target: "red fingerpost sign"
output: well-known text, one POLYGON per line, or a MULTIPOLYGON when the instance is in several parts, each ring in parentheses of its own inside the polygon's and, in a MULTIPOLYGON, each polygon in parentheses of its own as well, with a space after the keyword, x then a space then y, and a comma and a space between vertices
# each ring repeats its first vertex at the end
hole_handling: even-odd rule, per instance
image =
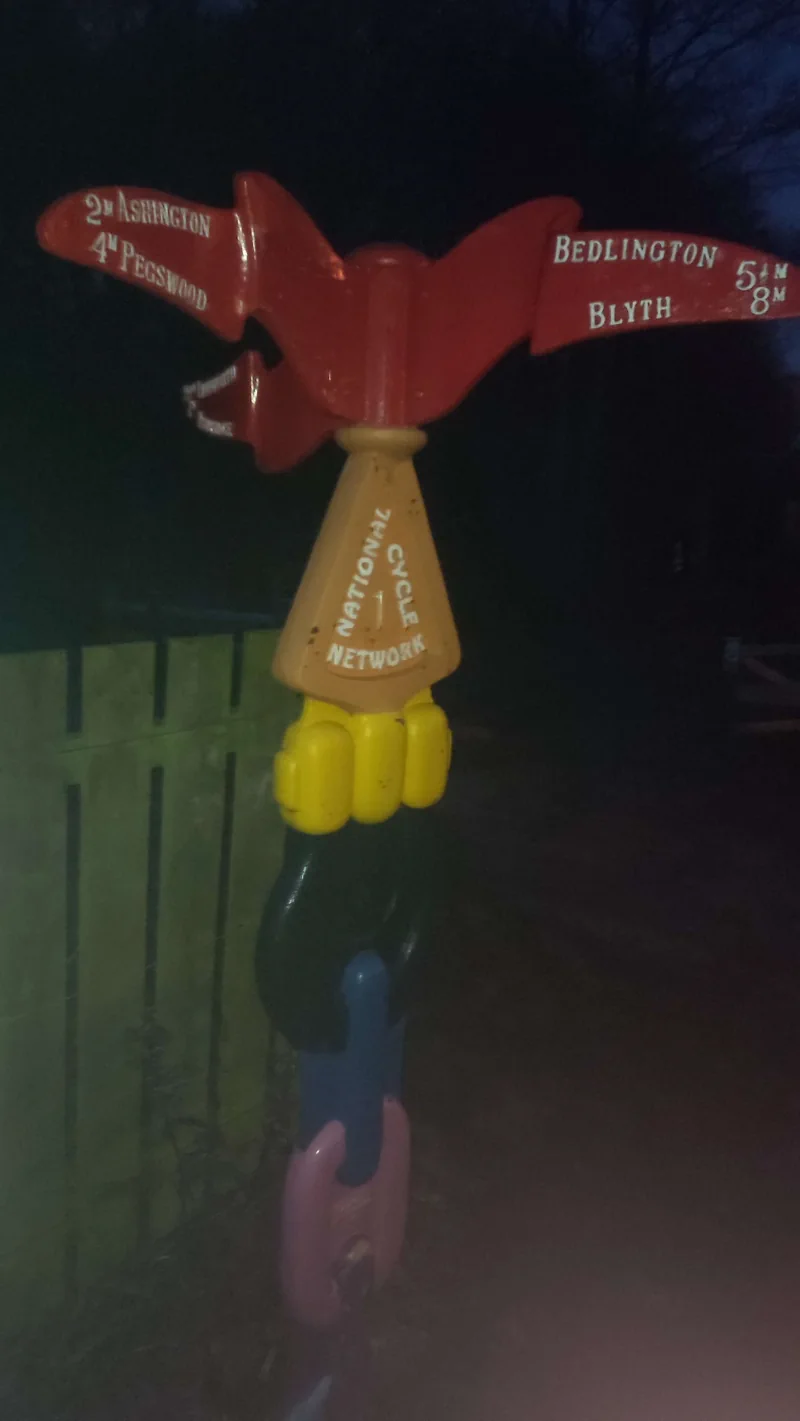
POLYGON ((735 244, 690 235, 662 232, 580 232, 572 231, 552 234, 533 322, 531 341, 532 354, 548 352, 582 340, 636 330, 735 320, 762 320, 800 315, 800 274, 795 266, 774 256, 735 244))
POLYGON ((150 190, 112 187, 76 193, 57 202, 39 219, 38 238, 45 250, 139 286, 177 305, 229 340, 240 338, 247 316, 257 317, 276 340, 300 388, 281 376, 275 385, 262 379, 258 391, 268 418, 275 394, 290 390, 290 422, 307 422, 316 442, 343 423, 400 426, 426 424, 456 406, 472 385, 511 347, 526 338, 551 231, 576 226, 581 211, 571 199, 549 198, 526 203, 480 227, 437 263, 403 246, 372 247, 341 259, 290 194, 263 174, 246 174, 235 180, 236 205, 230 210, 205 207, 150 190), (299 420, 303 400, 328 416, 323 422, 308 409, 299 420))
POLYGON ((37 229, 38 241, 48 251, 140 287, 186 311, 225 338, 236 339, 243 329, 242 295, 244 266, 237 240, 236 221, 233 211, 192 203, 147 189, 116 186, 96 188, 65 197, 51 206, 40 219, 37 229))
POLYGON ((364 424, 381 428, 423 426, 452 409, 502 355, 525 338, 537 355, 597 336, 696 323, 768 319, 800 314, 798 268, 765 253, 708 238, 661 232, 581 232, 579 206, 567 198, 539 199, 516 207, 480 227, 438 262, 400 246, 373 247, 342 259, 293 197, 265 174, 237 176, 233 209, 212 208, 141 188, 100 188, 63 198, 45 213, 38 228, 41 244, 58 255, 104 271, 172 302, 228 339, 238 339, 250 314, 270 330, 286 360, 269 372, 255 355, 244 356, 218 380, 200 382, 186 391, 189 410, 202 430, 249 441, 262 468, 281 469, 296 463, 342 426, 364 424))
POLYGON ((261 469, 290 468, 336 431, 350 456, 283 634, 276 660, 277 676, 305 694, 365 711, 395 710, 457 666, 458 642, 410 455, 424 439, 418 428, 450 411, 505 352, 526 338, 537 355, 597 336, 711 321, 767 319, 800 314, 798 270, 776 257, 712 239, 660 232, 580 232, 581 209, 569 198, 546 198, 523 204, 484 224, 437 262, 402 246, 376 246, 340 258, 291 194, 263 174, 238 176, 233 209, 210 208, 149 190, 115 187, 77 193, 52 206, 39 223, 39 239, 49 251, 133 283, 175 304, 229 340, 241 338, 247 316, 255 316, 271 333, 285 358, 269 371, 255 352, 245 353, 220 375, 185 387, 186 409, 204 432, 249 442, 261 469))
POLYGON ((177 305, 228 340, 240 339, 248 315, 258 316, 288 353, 298 330, 308 332, 299 358, 306 378, 316 379, 331 348, 332 333, 344 324, 350 300, 342 288, 344 265, 293 197, 266 175, 246 174, 235 179, 235 206, 231 209, 212 208, 153 190, 120 186, 90 189, 61 198, 42 215, 37 226, 38 240, 46 251, 136 285, 177 305), (312 350, 311 331, 317 331, 317 345, 312 350))
POLYGON ((201 431, 216 437, 240 440, 251 445, 257 466, 265 472, 291 468, 338 429, 345 422, 330 415, 312 400, 286 361, 268 370, 258 352, 248 351, 218 376, 191 383, 183 388, 186 412, 201 431))

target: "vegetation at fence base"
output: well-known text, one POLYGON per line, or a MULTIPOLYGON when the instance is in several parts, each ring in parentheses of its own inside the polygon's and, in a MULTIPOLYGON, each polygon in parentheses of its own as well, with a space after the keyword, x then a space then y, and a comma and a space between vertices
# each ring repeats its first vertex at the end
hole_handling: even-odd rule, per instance
POLYGON ((193 1395, 236 1392, 241 1385, 250 1389, 280 1336, 282 1326, 275 1247, 282 1180, 293 1133, 296 1104, 294 1057, 289 1048, 275 1036, 268 1061, 268 1083, 256 1168, 248 1174, 240 1170, 221 1145, 195 1126, 190 1126, 185 1215, 168 1237, 149 1244, 105 1280, 8 1340, 3 1357, 9 1421, 57 1417, 59 1421, 84 1421, 102 1410, 108 1397, 118 1406, 120 1397, 148 1399, 184 1386, 193 1395), (176 1355, 182 1354, 181 1374, 176 1377, 176 1355))

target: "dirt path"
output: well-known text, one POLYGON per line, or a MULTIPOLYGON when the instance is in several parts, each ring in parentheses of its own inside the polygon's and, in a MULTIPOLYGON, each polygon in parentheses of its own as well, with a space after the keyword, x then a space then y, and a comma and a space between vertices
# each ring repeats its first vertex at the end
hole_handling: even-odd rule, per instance
POLYGON ((432 1421, 451 1415, 478 1421, 795 1421, 800 1411, 800 1356, 796 1328, 800 1299, 800 1113, 797 1102, 800 890, 793 870, 792 768, 762 760, 703 785, 640 779, 606 788, 580 809, 564 804, 534 765, 510 764, 456 787, 450 809, 461 830, 460 886, 434 1000, 410 1048, 409 1105, 416 1125, 417 1171, 409 1247, 403 1272, 381 1302, 375 1340, 384 1384, 376 1415, 432 1421), (506 832, 496 829, 498 800, 505 811, 506 832))

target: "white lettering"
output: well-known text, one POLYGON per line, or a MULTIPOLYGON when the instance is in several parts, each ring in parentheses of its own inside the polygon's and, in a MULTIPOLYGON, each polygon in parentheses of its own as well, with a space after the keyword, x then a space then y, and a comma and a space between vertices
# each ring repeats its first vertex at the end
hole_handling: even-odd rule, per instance
POLYGON ((770 308, 770 301, 771 293, 769 288, 765 286, 758 286, 753 289, 750 310, 753 315, 758 316, 762 316, 767 314, 770 308))
POLYGON ((107 260, 107 234, 101 231, 91 244, 90 250, 96 253, 100 264, 105 264, 107 260))
POLYGON ((221 437, 233 438, 234 434, 233 425, 231 421, 220 421, 209 418, 200 410, 196 417, 196 421, 198 429, 209 434, 221 437))
POLYGON ((626 324, 631 325, 648 322, 653 318, 653 308, 655 303, 655 319, 672 320, 672 298, 668 296, 643 299, 622 302, 623 317, 619 304, 599 301, 589 303, 589 330, 599 330, 606 326, 617 328, 626 324))
POLYGON ((395 584, 395 594, 397 599, 399 613, 404 627, 418 623, 418 616, 416 611, 412 610, 414 597, 412 584, 408 576, 404 550, 401 545, 395 543, 390 545, 387 551, 387 558, 392 566, 392 574, 397 580, 395 584))
POLYGON ((98 195, 94 193, 88 193, 85 197, 84 201, 86 206, 89 210, 86 219, 87 223, 96 226, 100 224, 102 213, 102 203, 98 195))
POLYGON ((426 650, 423 636, 417 633, 412 639, 384 649, 347 648, 336 642, 330 643, 326 656, 327 663, 344 669, 375 672, 395 668, 402 662, 409 661, 422 654, 426 650))
POLYGON ((365 538, 357 563, 357 570, 345 594, 347 599, 343 605, 344 616, 337 625, 337 631, 340 636, 349 636, 354 626, 365 594, 355 585, 357 581, 365 589, 374 571, 375 558, 380 548, 386 527, 391 517, 391 509, 385 510, 375 509, 373 519, 368 526, 372 535, 365 538))
MULTIPOLYGON (((127 198, 122 190, 117 189, 117 220, 140 225, 159 225, 190 232, 208 240, 211 236, 211 214, 159 199, 127 198)), ((99 201, 94 194, 89 194, 95 201, 99 201)), ((91 217, 86 220, 95 220, 91 217)))
MULTIPOLYGON (((194 396, 201 399, 209 396, 228 386, 237 378, 237 368, 235 364, 218 375, 207 380, 195 382, 184 389, 187 396, 194 396)), ((157 271, 163 275, 166 269, 160 266, 157 271)), ((160 284, 164 284, 162 280, 160 284)))
POLYGON ((774 276, 776 280, 786 280, 788 277, 788 263, 776 263, 774 269, 774 276))
MULTIPOLYGON (((554 263, 612 262, 634 260, 648 260, 655 263, 667 260, 674 264, 680 257, 685 265, 713 268, 720 249, 718 245, 687 242, 682 238, 648 240, 640 237, 607 237, 603 240, 596 238, 573 238, 563 234, 557 236, 553 259, 554 263)), ((775 269, 776 279, 785 279, 789 269, 785 266, 775 269)), ((766 280, 766 270, 761 276, 766 280)))
POLYGON ((772 298, 773 302, 786 302, 787 287, 774 287, 772 294, 772 298))
MULTIPOLYGON (((123 239, 118 268, 121 274, 130 275, 162 290, 200 311, 206 308, 208 300, 207 293, 163 266, 148 259, 136 249, 133 243, 123 239)), ((109 238, 108 250, 116 250, 116 238, 113 245, 109 238)))

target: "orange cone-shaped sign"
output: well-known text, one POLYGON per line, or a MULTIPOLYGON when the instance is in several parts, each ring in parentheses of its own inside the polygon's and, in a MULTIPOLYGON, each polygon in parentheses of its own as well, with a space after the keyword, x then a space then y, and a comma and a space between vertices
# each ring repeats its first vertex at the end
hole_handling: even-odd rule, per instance
POLYGON ((461 650, 412 459, 427 439, 420 431, 360 427, 344 430, 336 437, 349 454, 277 649, 273 669, 277 678, 305 695, 338 704, 351 711, 370 712, 400 710, 412 696, 450 674, 458 666, 461 650))

